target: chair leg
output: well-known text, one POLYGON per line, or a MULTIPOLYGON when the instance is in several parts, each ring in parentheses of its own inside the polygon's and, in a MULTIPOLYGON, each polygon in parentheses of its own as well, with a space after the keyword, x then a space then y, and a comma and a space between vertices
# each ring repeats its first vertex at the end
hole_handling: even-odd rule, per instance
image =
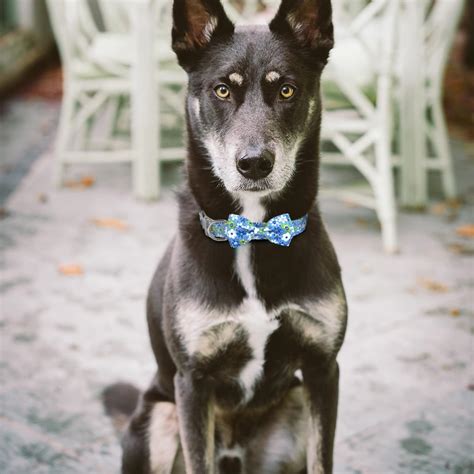
POLYGON ((53 174, 54 186, 61 187, 63 183, 64 173, 66 165, 65 163, 64 156, 68 148, 68 144, 70 140, 70 128, 72 121, 74 110, 74 106, 75 100, 74 95, 68 87, 66 87, 64 93, 61 106, 61 110, 55 148, 55 157, 53 174))
POLYGON ((398 249, 397 224, 397 215, 394 192, 394 180, 393 175, 390 149, 388 145, 388 137, 382 135, 377 141, 375 145, 376 159, 378 174, 378 180, 374 190, 377 206, 376 210, 381 225, 382 237, 384 249, 387 253, 396 253, 398 249))
POLYGON ((153 17, 150 12, 153 6, 143 2, 132 9, 132 22, 135 32, 134 62, 131 73, 132 84, 131 89, 132 125, 131 129, 134 158, 133 163, 133 186, 135 195, 140 198, 149 200, 158 198, 159 192, 159 165, 158 161, 159 137, 159 121, 158 86, 155 76, 155 64, 153 58, 153 22, 149 19, 153 17))
POLYGON ((397 214, 395 206, 393 194, 390 191, 389 187, 386 187, 384 184, 380 183, 375 193, 377 204, 377 215, 379 219, 381 227, 382 239, 384 250, 388 253, 396 253, 398 249, 397 222, 397 214))
POLYGON ((433 124, 435 129, 434 142, 437 158, 443 166, 440 168, 443 186, 443 190, 446 198, 452 199, 457 197, 457 190, 454 173, 452 156, 449 144, 448 134, 444 115, 440 101, 436 100, 432 107, 433 124))
POLYGON ((397 223, 396 213, 391 210, 389 206, 381 206, 378 211, 378 214, 381 226, 382 238, 384 250, 388 253, 394 254, 398 252, 397 223))

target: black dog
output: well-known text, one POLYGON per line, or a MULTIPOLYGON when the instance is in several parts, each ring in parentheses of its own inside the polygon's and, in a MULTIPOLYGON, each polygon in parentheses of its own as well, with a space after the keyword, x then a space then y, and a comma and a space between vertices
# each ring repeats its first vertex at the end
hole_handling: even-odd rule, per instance
POLYGON ((320 100, 320 76, 334 42, 330 0, 284 0, 270 26, 234 28, 218 0, 174 0, 173 49, 190 79, 186 107, 188 135, 187 182, 179 198, 179 229, 157 269, 148 294, 148 322, 151 341, 159 370, 149 390, 143 395, 123 441, 123 473, 232 473, 332 473, 339 377, 336 357, 344 338, 347 310, 338 261, 321 219, 317 203, 319 158, 320 100), (237 215, 251 220, 241 222, 237 215))

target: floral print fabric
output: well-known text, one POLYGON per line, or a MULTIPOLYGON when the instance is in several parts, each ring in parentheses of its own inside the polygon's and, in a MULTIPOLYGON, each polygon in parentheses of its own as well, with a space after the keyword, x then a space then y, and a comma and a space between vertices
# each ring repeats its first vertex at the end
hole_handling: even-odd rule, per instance
POLYGON ((203 213, 200 213, 201 224, 207 236, 215 240, 222 241, 227 240, 232 248, 237 248, 253 240, 267 240, 277 245, 284 246, 289 246, 294 236, 298 235, 306 229, 308 215, 293 221, 288 213, 274 217, 266 222, 253 222, 243 216, 234 214, 230 214, 227 220, 212 220, 203 213))

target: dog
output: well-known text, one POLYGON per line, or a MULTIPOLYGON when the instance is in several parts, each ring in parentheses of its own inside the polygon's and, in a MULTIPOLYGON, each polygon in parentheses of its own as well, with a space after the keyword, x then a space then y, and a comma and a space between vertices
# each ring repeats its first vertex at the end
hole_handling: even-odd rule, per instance
POLYGON ((330 0, 283 0, 269 25, 234 27, 219 0, 174 0, 172 46, 189 79, 186 106, 187 141, 186 182, 179 196, 179 228, 155 272, 148 294, 147 318, 151 343, 158 369, 149 389, 141 396, 122 441, 123 450, 122 469, 123 474, 212 474, 315 474, 332 472, 334 439, 337 414, 339 369, 336 358, 344 339, 347 319, 347 306, 337 258, 324 226, 318 206, 319 140, 321 116, 320 77, 334 42, 330 0))

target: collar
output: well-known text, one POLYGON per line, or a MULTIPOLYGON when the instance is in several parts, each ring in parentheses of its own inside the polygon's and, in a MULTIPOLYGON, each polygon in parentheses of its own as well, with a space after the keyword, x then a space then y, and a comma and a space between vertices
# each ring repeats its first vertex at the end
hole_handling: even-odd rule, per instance
POLYGON ((230 214, 228 219, 218 220, 210 219, 202 210, 199 214, 200 223, 206 236, 216 241, 228 241, 231 248, 237 248, 254 240, 267 240, 277 245, 288 247, 295 236, 301 234, 306 229, 308 218, 307 214, 301 218, 292 220, 288 213, 282 214, 272 218, 266 222, 253 222, 243 216, 234 214, 230 214))

